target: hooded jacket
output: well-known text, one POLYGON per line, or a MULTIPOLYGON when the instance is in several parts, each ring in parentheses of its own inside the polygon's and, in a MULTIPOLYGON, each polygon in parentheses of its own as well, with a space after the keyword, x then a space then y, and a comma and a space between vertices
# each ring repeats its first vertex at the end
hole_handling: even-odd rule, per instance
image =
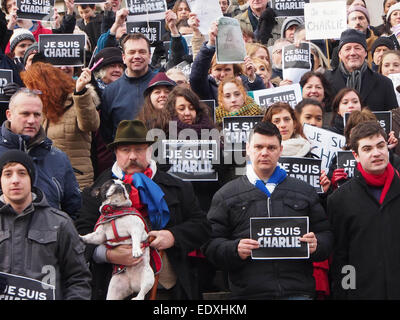
POLYGON ((2 125, 0 135, 0 154, 11 149, 15 149, 23 151, 32 157, 37 174, 33 185, 40 188, 46 196, 48 203, 53 207, 61 210, 69 214, 71 218, 76 219, 76 212, 81 208, 81 196, 77 182, 70 162, 66 154, 52 145, 52 141, 46 136, 42 127, 33 140, 28 136, 15 134, 9 128, 10 123, 7 119, 2 125))
POLYGON ((50 273, 43 271, 45 266, 52 266, 55 272, 54 276, 55 294, 55 300, 89 300, 91 296, 90 282, 91 275, 85 261, 84 254, 85 247, 80 240, 77 232, 70 218, 65 213, 50 207, 43 193, 37 188, 32 189, 33 202, 21 213, 16 213, 10 205, 6 205, 2 196, 0 198, 0 271, 46 282, 50 273))

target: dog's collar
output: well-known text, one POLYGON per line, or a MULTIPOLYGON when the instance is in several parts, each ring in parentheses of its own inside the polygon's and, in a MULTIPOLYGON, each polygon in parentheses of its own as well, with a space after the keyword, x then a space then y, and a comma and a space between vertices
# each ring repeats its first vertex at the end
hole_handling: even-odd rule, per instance
POLYGON ((132 213, 132 211, 136 211, 134 208, 130 207, 122 207, 116 208, 110 205, 105 205, 101 207, 101 214, 105 216, 111 216, 124 214, 128 213, 132 213))

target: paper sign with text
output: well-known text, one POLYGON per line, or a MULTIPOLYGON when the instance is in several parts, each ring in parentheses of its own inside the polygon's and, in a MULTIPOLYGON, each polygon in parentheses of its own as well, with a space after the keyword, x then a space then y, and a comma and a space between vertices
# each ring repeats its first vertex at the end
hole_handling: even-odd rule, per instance
POLYGON ((340 39, 341 33, 347 29, 347 7, 345 1, 327 1, 323 2, 309 3, 304 5, 304 12, 306 36, 306 40, 331 39, 340 39))
POLYGON ((161 20, 165 18, 165 13, 167 10, 167 5, 165 0, 126 0, 126 7, 129 11, 129 15, 127 18, 127 22, 149 21, 154 20, 161 20))
POLYGON ((145 35, 150 42, 151 43, 162 40, 161 39, 161 21, 153 21, 145 22, 147 21, 143 21, 139 22, 127 22, 126 24, 127 32, 128 34, 133 33, 141 33, 145 35))
POLYGON ((56 66, 83 66, 85 63, 85 35, 81 34, 40 34, 39 37, 39 51, 46 57, 46 61, 56 66))
POLYGON ((208 1, 200 0, 187 0, 188 5, 192 13, 196 13, 198 19, 199 19, 200 23, 199 27, 199 31, 204 35, 208 34, 209 29, 212 23, 217 21, 221 17, 223 16, 220 5, 218 0, 206 0, 208 1))
POLYGON ((3 88, 9 83, 13 82, 13 74, 12 70, 2 69, 0 69, 0 102, 7 102, 9 101, 9 97, 4 95, 3 88))
POLYGON ((18 9, 17 13, 18 19, 40 20, 44 20, 48 21, 52 20, 52 17, 54 13, 53 11, 55 0, 17 0, 17 5, 18 9))
POLYGON ((246 51, 245 44, 238 19, 226 17, 221 17, 218 21, 218 34, 216 40, 216 56, 217 64, 239 64, 244 62, 244 59, 247 54, 246 51))
POLYGON ((168 173, 185 181, 218 181, 218 173, 213 168, 213 163, 217 163, 219 161, 217 144, 215 140, 162 140, 162 151, 163 157, 171 167, 168 171, 168 173))
POLYGON ((322 193, 323 191, 320 183, 321 163, 321 159, 308 158, 302 157, 280 157, 278 161, 279 166, 285 170, 289 176, 303 181, 313 186, 317 193, 322 193))
POLYGON ((15 275, 7 273, 0 272, 0 300, 55 300, 55 287, 37 280, 22 276, 15 275))
MULTIPOLYGON (((389 111, 375 111, 371 112, 376 116, 378 122, 385 131, 387 135, 388 134, 392 131, 392 113, 389 111)), ((347 122, 349 118, 351 113, 347 111, 344 115, 343 122, 344 120, 344 126, 346 126, 346 122, 347 122)))
POLYGON ((294 83, 299 83, 302 76, 307 72, 311 70, 311 53, 310 44, 306 42, 302 42, 298 47, 294 45, 289 45, 284 47, 282 53, 282 61, 283 79, 291 80, 294 83))
POLYGON ((336 152, 342 150, 345 144, 345 137, 328 130, 310 125, 304 123, 303 130, 305 135, 308 140, 311 144, 311 153, 318 158, 322 160, 321 166, 321 170, 325 170, 328 175, 329 169, 329 165, 332 159, 336 152))
POLYGON ((266 110, 268 107, 277 102, 285 102, 291 105, 292 109, 303 99, 300 84, 296 82, 296 84, 266 89, 252 91, 252 95, 255 101, 262 109, 266 110))
POLYGON ((353 155, 352 151, 347 150, 337 151, 337 168, 343 168, 346 173, 348 174, 348 178, 350 178, 354 176, 354 171, 357 165, 357 163, 353 155))
POLYGON ((304 14, 304 8, 305 4, 310 2, 310 0, 271 0, 271 6, 275 12, 277 16, 281 16, 285 17, 290 16, 303 16, 304 14))
POLYGON ((244 151, 246 148, 246 143, 248 140, 249 135, 251 131, 256 124, 262 120, 263 116, 234 116, 232 117, 224 117, 222 122, 223 126, 224 142, 224 151, 244 151))
POLYGON ((251 255, 252 259, 309 259, 309 250, 308 243, 299 240, 303 235, 309 232, 309 221, 308 217, 255 217, 250 219, 250 233, 251 239, 258 241, 260 248, 252 250, 251 255))

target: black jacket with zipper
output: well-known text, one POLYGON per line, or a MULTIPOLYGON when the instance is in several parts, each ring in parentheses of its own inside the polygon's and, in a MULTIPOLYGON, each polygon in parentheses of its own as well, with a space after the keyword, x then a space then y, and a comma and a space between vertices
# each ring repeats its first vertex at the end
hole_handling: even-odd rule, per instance
POLYGON ((400 235, 399 231, 400 225, 400 179, 396 173, 382 204, 378 202, 371 192, 360 172, 356 168, 355 176, 330 195, 328 199, 328 214, 334 234, 335 240, 331 271, 332 275, 332 287, 333 297, 337 299, 372 299, 376 300, 387 299, 400 299, 400 275, 398 271, 400 267, 400 235), (354 280, 355 287, 351 286, 351 276, 354 280), (349 265, 353 268, 342 268, 349 265))
POLYGON ((294 295, 304 295, 313 296, 315 292, 315 285, 312 262, 325 260, 329 256, 333 242, 332 234, 325 212, 313 187, 303 181, 289 177, 276 187, 270 198, 249 182, 247 176, 242 176, 224 185, 214 196, 208 216, 212 229, 211 241, 204 248, 206 257, 217 266, 228 271, 230 287, 233 299, 261 299, 276 298, 294 295), (307 259, 254 260, 250 257, 244 260, 239 257, 237 249, 240 239, 250 238, 250 217, 290 217, 292 216, 309 216, 309 231, 315 233, 318 241, 317 250, 307 259))

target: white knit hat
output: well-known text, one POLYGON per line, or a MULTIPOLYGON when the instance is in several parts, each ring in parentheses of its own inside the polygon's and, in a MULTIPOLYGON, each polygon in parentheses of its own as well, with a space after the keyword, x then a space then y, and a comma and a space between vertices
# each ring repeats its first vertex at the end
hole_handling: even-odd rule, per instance
POLYGON ((32 42, 36 42, 36 41, 32 33, 28 29, 20 28, 16 28, 18 29, 14 29, 13 34, 10 39, 10 52, 13 52, 18 43, 24 40, 31 40, 32 42))
POLYGON ((390 16, 394 11, 399 10, 400 10, 400 2, 399 2, 395 4, 390 7, 388 12, 386 16, 386 21, 389 22, 390 20, 390 16))

